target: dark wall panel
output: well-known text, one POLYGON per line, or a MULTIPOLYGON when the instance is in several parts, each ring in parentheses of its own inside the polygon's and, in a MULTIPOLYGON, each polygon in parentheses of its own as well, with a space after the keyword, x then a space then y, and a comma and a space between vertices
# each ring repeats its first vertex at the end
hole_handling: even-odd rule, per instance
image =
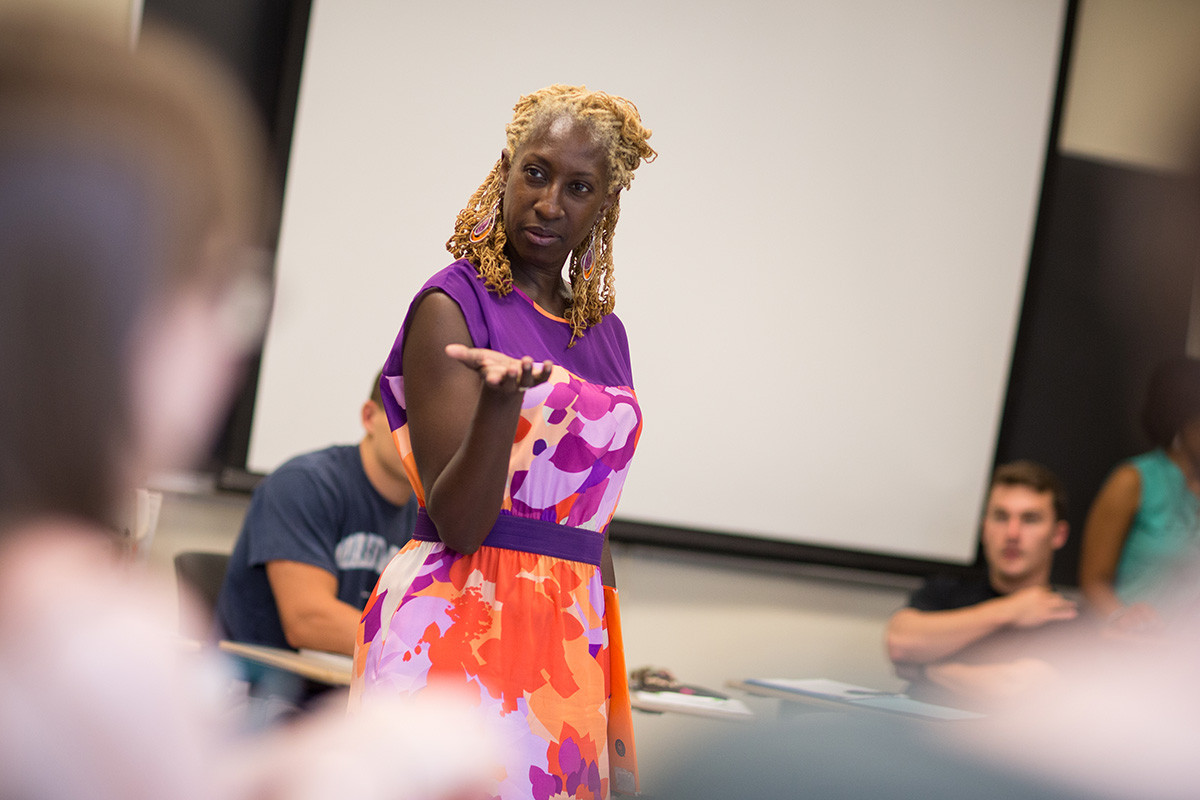
POLYGON ((1056 562, 1055 579, 1060 582, 1074 584, 1083 522, 1090 502, 1111 468, 1120 460, 1149 447, 1137 424, 1144 384, 1156 361, 1184 354, 1200 247, 1196 233, 1200 222, 1188 184, 1182 178, 1060 154, 1048 172, 1046 206, 1033 257, 997 453, 998 462, 1027 457, 1042 462, 1060 474, 1070 495, 1072 537, 1056 562))
MULTIPOLYGON (((144 0, 143 20, 148 24, 164 24, 193 38, 220 58, 239 78, 258 109, 271 144, 272 171, 276 181, 275 198, 282 198, 292 137, 305 42, 312 0, 144 0)), ((233 404, 211 456, 211 468, 218 472, 231 465, 242 467, 246 461, 259 363, 257 354, 249 360, 243 387, 233 404)), ((277 239, 277 227, 271 239, 277 239)))

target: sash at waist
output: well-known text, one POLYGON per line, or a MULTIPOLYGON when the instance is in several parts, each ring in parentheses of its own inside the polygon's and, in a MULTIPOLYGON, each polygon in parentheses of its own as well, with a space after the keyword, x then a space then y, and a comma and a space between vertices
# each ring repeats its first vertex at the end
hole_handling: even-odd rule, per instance
MULTIPOLYGON (((599 566, 603 550, 604 533, 562 525, 537 519, 500 514, 481 546, 500 548, 549 556, 599 566)), ((412 538, 420 541, 441 542, 436 528, 425 508, 421 507, 418 511, 412 538)))

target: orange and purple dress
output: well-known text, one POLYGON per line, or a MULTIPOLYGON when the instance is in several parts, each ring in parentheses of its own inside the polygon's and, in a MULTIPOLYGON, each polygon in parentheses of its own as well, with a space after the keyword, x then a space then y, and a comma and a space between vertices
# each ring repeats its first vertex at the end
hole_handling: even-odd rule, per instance
POLYGON ((500 725, 512 754, 500 770, 495 796, 504 799, 605 798, 612 792, 635 793, 637 776, 615 591, 602 586, 599 566, 607 528, 613 516, 643 423, 634 391, 626 335, 619 318, 610 314, 569 347, 570 324, 544 311, 516 288, 503 298, 488 291, 469 261, 459 260, 429 279, 410 307, 409 316, 424 293, 441 290, 462 309, 474 346, 555 363, 549 381, 527 390, 512 450, 502 510, 483 544, 474 554, 462 555, 445 547, 428 515, 409 440, 402 355, 407 318, 383 369, 383 402, 420 507, 415 535, 384 571, 361 617, 351 695, 366 703, 373 692, 415 693, 432 684, 465 685, 483 710, 500 725))

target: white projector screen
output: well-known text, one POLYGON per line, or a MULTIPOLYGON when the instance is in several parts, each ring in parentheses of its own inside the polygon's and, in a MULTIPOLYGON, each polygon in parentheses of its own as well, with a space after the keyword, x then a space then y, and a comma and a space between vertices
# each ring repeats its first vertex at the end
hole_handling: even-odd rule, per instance
POLYGON ((1035 219, 1063 36, 1066 0, 804 0, 563 2, 552 8, 526 0, 412 3, 389 0, 314 0, 305 58, 278 257, 278 298, 262 361, 247 469, 265 473, 296 452, 359 438, 357 411, 418 286, 451 260, 444 248, 456 214, 498 157, 516 97, 552 82, 586 84, 636 101, 661 157, 639 170, 623 204, 615 245, 617 312, 628 328, 645 428, 617 516, 636 521, 961 564, 974 559, 977 520, 994 449, 1035 219))

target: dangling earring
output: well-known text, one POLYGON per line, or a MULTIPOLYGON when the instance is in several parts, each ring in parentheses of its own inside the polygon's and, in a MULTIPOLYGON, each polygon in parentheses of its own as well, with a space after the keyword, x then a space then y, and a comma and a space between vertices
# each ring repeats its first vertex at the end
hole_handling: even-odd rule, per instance
POLYGON ((595 227, 593 227, 588 247, 579 261, 582 272, 582 277, 585 281, 590 280, 593 270, 595 259, 595 227))
POLYGON ((489 214, 478 223, 472 230, 469 236, 469 240, 472 244, 476 244, 486 239, 493 229, 498 212, 499 204, 499 199, 493 206, 489 214))

